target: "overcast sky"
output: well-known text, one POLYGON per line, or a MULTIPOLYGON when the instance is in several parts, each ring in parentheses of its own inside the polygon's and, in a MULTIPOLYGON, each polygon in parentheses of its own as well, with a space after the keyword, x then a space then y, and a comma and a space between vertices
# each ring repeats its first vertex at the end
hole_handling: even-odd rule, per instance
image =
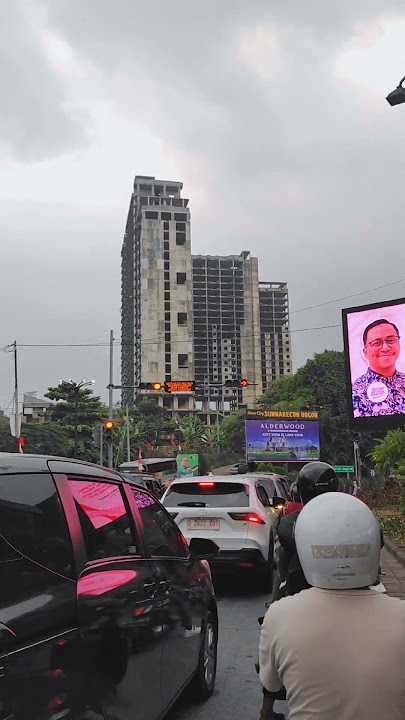
MULTIPOLYGON (((107 343, 110 328, 120 337, 120 251, 134 174, 183 181, 192 213, 193 253, 229 254, 248 249, 258 256, 261 280, 289 282, 292 330, 339 324, 341 307, 405 296, 405 282, 345 301, 298 313, 300 309, 405 278, 404 204, 405 182, 405 106, 390 108, 384 99, 405 73, 405 10, 403 0, 204 0, 153 0, 0 0, 0 72, 2 99, 0 110, 1 324, 0 347, 16 339, 19 344, 107 343)), ((96 391, 104 396, 108 377, 108 348, 20 348, 20 392, 36 390, 41 394, 61 378, 96 379, 96 391)), ((340 327, 293 333, 293 359, 295 369, 316 351, 342 347, 340 327)), ((6 408, 13 393, 12 356, 0 352, 0 407, 6 408)), ((117 348, 115 381, 119 381, 120 354, 117 348)))

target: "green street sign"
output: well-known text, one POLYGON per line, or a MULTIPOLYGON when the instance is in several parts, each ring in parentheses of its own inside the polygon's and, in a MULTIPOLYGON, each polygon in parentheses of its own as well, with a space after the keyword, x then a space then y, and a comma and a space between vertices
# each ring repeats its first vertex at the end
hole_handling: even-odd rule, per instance
POLYGON ((334 466, 334 469, 336 473, 354 473, 354 466, 334 466))

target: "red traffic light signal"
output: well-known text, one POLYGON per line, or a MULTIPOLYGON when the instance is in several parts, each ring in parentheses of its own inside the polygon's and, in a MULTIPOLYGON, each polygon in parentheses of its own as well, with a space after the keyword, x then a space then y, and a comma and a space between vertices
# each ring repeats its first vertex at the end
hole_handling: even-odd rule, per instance
POLYGON ((239 385, 242 387, 247 387, 248 385, 248 381, 244 378, 239 381, 239 385))
POLYGON ((104 428, 107 430, 112 430, 112 429, 114 426, 114 421, 112 420, 106 420, 104 423, 104 428))

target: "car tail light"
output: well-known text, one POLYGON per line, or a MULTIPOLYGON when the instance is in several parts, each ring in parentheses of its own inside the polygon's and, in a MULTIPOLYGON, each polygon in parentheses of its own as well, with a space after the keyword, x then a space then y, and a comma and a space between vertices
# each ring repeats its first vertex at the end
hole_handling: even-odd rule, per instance
POLYGON ((170 512, 170 515, 173 520, 177 517, 178 513, 179 512, 170 512))
POLYGON ((202 481, 197 484, 201 487, 212 487, 216 484, 212 481, 202 481))
POLYGON ((252 512, 238 512, 234 513, 228 513, 232 519, 240 521, 250 522, 256 524, 265 524, 264 520, 257 514, 252 512))

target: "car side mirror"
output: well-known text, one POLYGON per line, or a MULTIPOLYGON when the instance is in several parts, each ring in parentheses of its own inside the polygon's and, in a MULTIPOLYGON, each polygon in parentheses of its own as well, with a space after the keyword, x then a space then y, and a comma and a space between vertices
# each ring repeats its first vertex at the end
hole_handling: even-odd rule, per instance
POLYGON ((269 503, 271 508, 272 507, 275 509, 281 509, 285 506, 286 502, 286 499, 281 497, 275 496, 271 497, 273 498, 269 498, 269 503))
POLYGON ((219 550, 219 546, 213 541, 207 538, 201 538, 195 537, 190 540, 189 545, 190 552, 194 558, 201 560, 209 560, 214 558, 217 554, 219 550))

